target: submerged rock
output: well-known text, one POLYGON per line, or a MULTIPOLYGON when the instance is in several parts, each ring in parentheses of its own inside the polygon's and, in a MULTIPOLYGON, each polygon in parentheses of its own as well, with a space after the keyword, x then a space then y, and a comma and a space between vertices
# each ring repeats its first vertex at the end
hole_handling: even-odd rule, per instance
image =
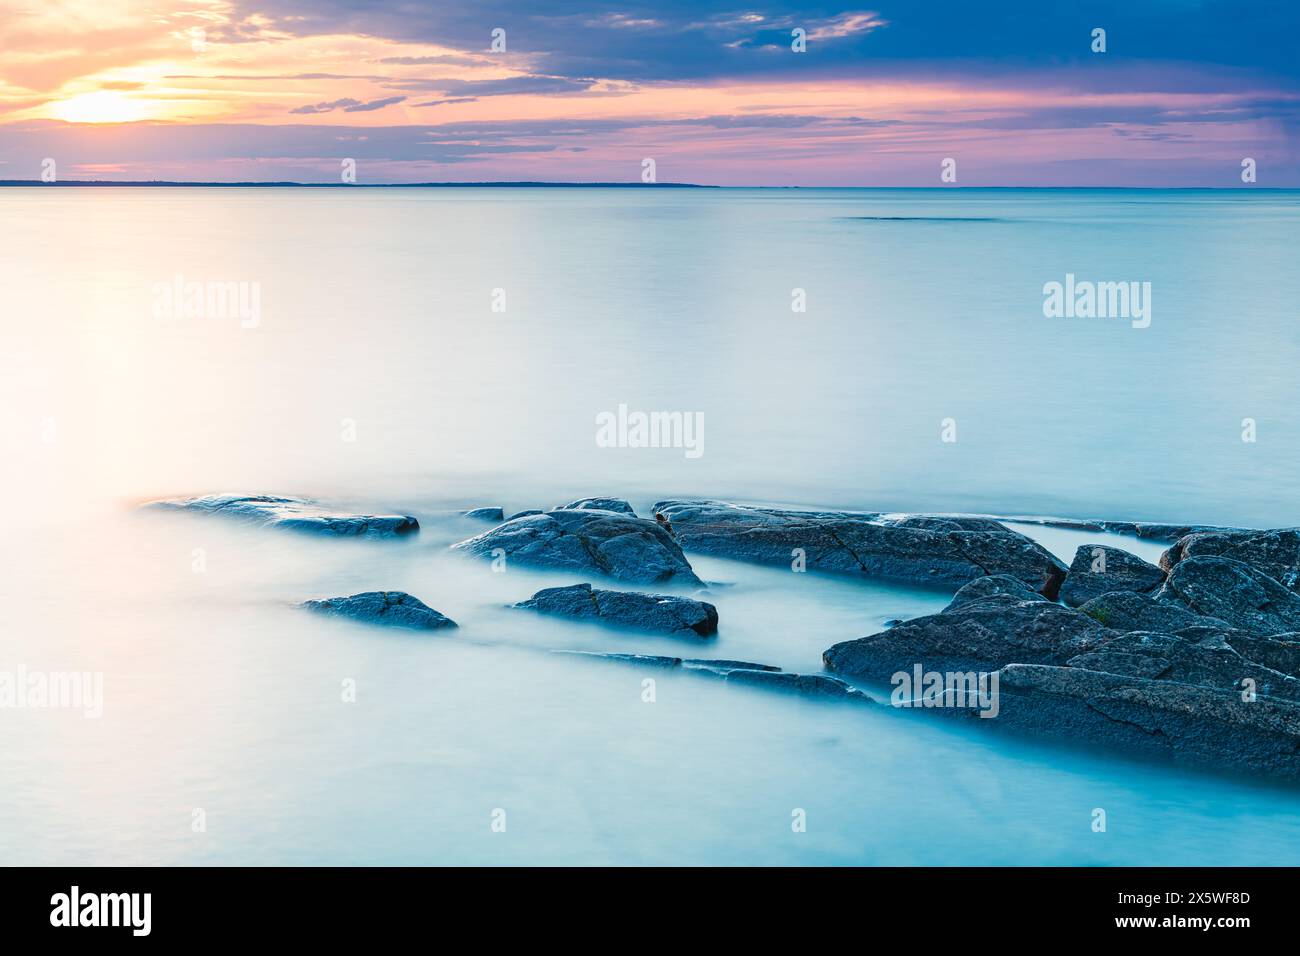
POLYGON ((586 583, 571 586, 544 589, 514 607, 574 618, 599 620, 607 623, 640 629, 665 632, 681 636, 708 637, 717 632, 718 614, 714 605, 686 597, 597 589, 586 583))
POLYGON ((1164 581, 1165 573, 1162 569, 1120 549, 1098 544, 1080 546, 1075 553, 1068 575, 1061 588, 1060 599, 1070 607, 1077 607, 1103 594, 1120 591, 1151 593, 1164 581))
POLYGON ((666 583, 702 586, 677 543, 652 520, 600 510, 560 510, 512 519, 482 534, 456 544, 451 547, 482 557, 494 557, 493 552, 499 549, 511 560, 588 574, 595 573, 636 583, 666 583))
POLYGON ((679 657, 602 652, 560 649, 555 649, 553 653, 564 654, 595 658, 656 668, 667 669, 680 667, 683 662, 679 657))
POLYGON ((1071 658, 1101 646, 1116 635, 1088 616, 1044 600, 1020 600, 1011 595, 997 594, 948 608, 937 614, 916 618, 871 636, 836 644, 825 651, 822 658, 828 670, 849 676, 886 681, 897 672, 911 672, 916 664, 935 671, 993 671, 1012 663, 1064 664, 1071 658))
POLYGON ((257 496, 221 494, 195 497, 167 499, 148 503, 148 507, 221 515, 273 527, 342 536, 392 537, 418 532, 419 524, 415 517, 400 515, 366 515, 332 511, 309 499, 261 495, 257 496))
POLYGON ((483 507, 463 512, 464 517, 495 522, 499 522, 504 520, 504 513, 502 508, 498 507, 483 507))
POLYGON ((317 612, 344 616, 367 623, 425 630, 457 627, 456 623, 411 595, 401 591, 371 591, 344 597, 304 601, 301 606, 317 612))
POLYGON ((1135 753, 1159 756, 1181 763, 1218 770, 1235 769, 1287 779, 1300 779, 1300 707, 1290 702, 1261 696, 1247 702, 1239 692, 1164 680, 1152 680, 1069 667, 1016 664, 999 670, 999 715, 992 723, 1043 737, 1086 742, 1135 753))
POLYGON ((655 503, 654 510, 670 520, 677 541, 690 550, 760 563, 789 565, 801 554, 808 569, 889 578, 916 584, 961 584, 986 575, 1007 574, 1053 599, 1066 573, 1065 566, 1038 544, 990 519, 955 516, 891 516, 837 512, 811 512, 755 508, 715 501, 671 501, 655 503))
POLYGON ((542 510, 535 509, 531 509, 518 512, 512 515, 505 520, 511 521, 517 518, 543 514, 542 510))
POLYGON ((852 698, 869 701, 869 697, 841 680, 823 675, 811 674, 797 674, 779 671, 744 669, 735 669, 726 673, 723 678, 729 683, 736 683, 782 690, 813 697, 840 699, 852 698))
POLYGON ((1164 585, 1156 596, 1157 600, 1185 608, 1197 614, 1217 618, 1236 628, 1260 635, 1268 635, 1300 630, 1300 597, 1272 578, 1248 564, 1231 558, 1196 556, 1183 558, 1174 565, 1164 585))
POLYGON ((561 506, 559 510, 602 510, 631 515, 635 516, 636 512, 628 502, 622 499, 607 497, 589 497, 561 506))
POLYGON ((1193 533, 1181 538, 1161 556, 1160 563, 1165 570, 1172 571, 1178 563, 1187 558, 1198 557, 1221 557, 1240 561, 1276 581, 1292 592, 1300 592, 1300 528, 1264 530, 1225 530, 1193 533))
POLYGON ((684 659, 682 662, 683 666, 689 669, 702 669, 714 672, 724 673, 733 670, 751 670, 773 672, 778 672, 782 669, 775 666, 749 662, 721 659, 684 659))

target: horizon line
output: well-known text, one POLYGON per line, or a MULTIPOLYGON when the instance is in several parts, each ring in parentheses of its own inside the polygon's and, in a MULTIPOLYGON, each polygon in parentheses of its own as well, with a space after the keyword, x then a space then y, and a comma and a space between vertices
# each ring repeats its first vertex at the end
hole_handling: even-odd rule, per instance
POLYGON ((73 180, 58 180, 51 182, 27 179, 0 180, 0 187, 200 187, 231 188, 337 188, 344 189, 367 188, 565 188, 706 189, 729 190, 754 189, 777 190, 887 190, 936 191, 1027 190, 1044 191, 1077 190, 1184 191, 1245 192, 1257 191, 1282 192, 1300 192, 1300 186, 1261 186, 1253 184, 1234 186, 1163 186, 1027 185, 970 186, 953 184, 936 186, 762 185, 724 185, 677 182, 656 183, 589 181, 432 181, 405 183, 364 183, 277 181, 73 180))

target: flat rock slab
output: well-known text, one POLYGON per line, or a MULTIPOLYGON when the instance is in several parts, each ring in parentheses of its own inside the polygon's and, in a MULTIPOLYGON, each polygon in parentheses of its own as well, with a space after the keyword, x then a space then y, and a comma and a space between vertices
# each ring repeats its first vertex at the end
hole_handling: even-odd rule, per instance
POLYGON ((870 698, 841 680, 823 675, 813 674, 799 674, 748 669, 733 669, 723 675, 726 682, 780 690, 811 697, 842 700, 851 699, 870 702, 870 698))
POLYGON ((955 516, 857 514, 842 512, 812 512, 756 508, 715 501, 672 500, 655 503, 654 510, 669 520, 677 541, 686 549, 752 562, 790 566, 801 555, 807 569, 887 578, 922 585, 959 585, 986 575, 1007 574, 1054 600, 1067 568, 1039 544, 991 519, 955 516))
POLYGON ((514 518, 480 535, 455 544, 451 548, 481 557, 492 558, 502 554, 512 561, 573 571, 582 574, 599 574, 635 583, 662 583, 702 586, 678 544, 653 520, 596 509, 559 509, 547 513, 514 518))
POLYGON ((1184 557, 1174 564, 1164 585, 1156 595, 1157 600, 1183 607, 1197 614, 1216 618, 1235 628, 1262 635, 1300 631, 1300 596, 1249 564, 1231 558, 1208 556, 1184 557))
POLYGON ((1077 607, 1103 594, 1118 591, 1131 591, 1150 594, 1163 583, 1166 573, 1161 568, 1123 550, 1100 544, 1086 544, 1078 547, 1069 569, 1069 573, 1060 590, 1060 600, 1072 607, 1077 607))
POLYGON ((302 607, 321 613, 343 616, 369 624, 425 630, 457 627, 455 622, 411 595, 401 591, 375 591, 359 593, 349 596, 302 602, 302 607))
POLYGON ((833 645, 822 654, 827 670, 849 676, 886 682, 898 672, 910 673, 918 663, 928 671, 993 671, 1012 663, 1064 664, 1071 658, 1100 647, 1117 635, 1086 615, 1044 600, 1021 600, 1012 595, 999 594, 949 608, 937 614, 909 620, 874 635, 833 645))
POLYGON ((147 507, 220 515, 270 527, 338 536, 392 537, 418 532, 419 524, 415 517, 403 515, 367 515, 333 511, 309 499, 261 495, 255 496, 221 494, 204 496, 166 499, 148 503, 147 507))
POLYGON ((1103 673, 1079 668, 1017 664, 999 670, 999 717, 981 722, 1012 728, 1035 736, 1086 742, 1128 752, 1161 756, 1183 764, 1220 771, 1230 769, 1285 779, 1300 779, 1300 705, 1264 696, 1247 702, 1235 691, 1103 673))
POLYGON ((1079 607, 1080 612, 1092 618, 1103 626, 1119 632, 1144 631, 1177 632, 1186 628, 1209 624, 1225 630, 1229 625, 1223 621, 1197 614, 1180 603, 1155 600, 1155 596, 1131 591, 1119 591, 1102 594, 1079 607))
POLYGON ((518 603, 513 607, 577 619, 598 620, 604 623, 643 630, 662 632, 678 636, 709 637, 717 633, 718 615, 715 605, 680 596, 597 589, 586 583, 572 586, 543 589, 528 600, 518 603))
POLYGON ((1201 531, 1182 537, 1160 557, 1161 567, 1171 572, 1181 560, 1194 557, 1223 557, 1243 562, 1294 592, 1300 592, 1300 528, 1261 530, 1201 531))

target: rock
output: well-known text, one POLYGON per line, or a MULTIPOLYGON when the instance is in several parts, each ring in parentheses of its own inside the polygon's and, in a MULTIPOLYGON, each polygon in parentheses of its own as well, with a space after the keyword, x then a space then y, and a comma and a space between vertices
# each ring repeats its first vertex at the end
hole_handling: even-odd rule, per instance
POLYGON ((301 606, 319 612, 344 616, 367 623, 425 630, 457 627, 456 623, 409 594, 398 591, 375 591, 359 593, 346 597, 304 601, 301 606))
POLYGON ((1165 573, 1162 569, 1120 549, 1098 544, 1081 546, 1077 549, 1066 579, 1061 588, 1060 599, 1070 607, 1077 607, 1103 594, 1117 591, 1152 592, 1164 581, 1165 573))
POLYGON ((714 605, 685 597, 596 589, 589 584, 578 585, 544 589, 514 607, 580 619, 595 619, 607 623, 645 630, 660 631, 682 636, 707 637, 717 632, 718 614, 714 605))
POLYGON ((1300 678, 1300 634, 1291 633, 1268 636, 1261 636, 1238 630, 1221 630, 1209 627, 1197 627, 1179 632, 1180 636, 1191 639, 1211 634, 1219 635, 1234 649, 1244 657, 1270 669, 1292 677, 1300 678))
POLYGON ((828 670, 854 677, 887 681, 897 672, 911 672, 918 662, 928 671, 993 671, 1011 663, 1065 664, 1069 659, 1100 647, 1116 635, 1084 614, 1041 600, 1019 600, 1010 595, 993 595, 931 615, 913 619, 874 635, 837 644, 825 651, 822 658, 828 670))
POLYGON ((543 514, 542 510, 532 509, 518 512, 510 516, 507 520, 513 520, 517 518, 526 517, 536 515, 543 514))
POLYGON ((623 499, 606 497, 593 497, 582 499, 559 507, 564 510, 602 510, 631 515, 635 516, 635 512, 631 505, 623 499))
POLYGON ((482 557, 493 557, 492 552, 500 548, 510 560, 573 571, 584 575, 595 573, 636 583, 666 583, 702 586, 677 543, 652 520, 600 510, 560 510, 513 519, 482 534, 456 544, 451 547, 482 557))
POLYGON ((999 670, 999 716, 987 722, 1038 736, 1086 742, 1216 770, 1233 769, 1288 779, 1300 778, 1300 705, 1264 696, 1244 702, 1240 693, 1170 681, 1157 681, 1068 667, 1015 664, 999 670))
POLYGON ((603 659, 617 662, 664 669, 670 669, 680 667, 683 663, 682 659, 677 657, 620 653, 614 653, 558 649, 554 653, 566 654, 603 659))
POLYGON ((1276 634, 1300 630, 1300 597, 1270 577, 1246 563, 1231 558, 1195 556, 1183 558, 1174 564, 1164 585, 1156 596, 1157 600, 1183 607, 1197 614, 1218 618, 1233 627, 1260 635, 1276 634))
POLYGON ((1300 680, 1250 659, 1230 643, 1223 633, 1205 628, 1180 635, 1145 632, 1133 632, 1121 635, 1098 648, 1070 659, 1066 666, 1154 680, 1167 680, 1241 692, 1247 686, 1242 683, 1247 677, 1255 682, 1256 693, 1300 702, 1300 680))
POLYGON ((853 698, 870 701, 866 695, 838 679, 821 675, 803 675, 779 671, 736 669, 725 674, 725 680, 729 683, 736 683, 795 692, 806 696, 839 699, 853 698))
POLYGON ((993 596, 1010 596, 1020 600, 1034 600, 1043 601, 1047 600, 1018 579, 1008 575, 990 575, 978 578, 962 586, 956 593, 946 611, 993 596))
POLYGON ((272 496, 250 496, 221 494, 196 497, 166 499, 149 503, 148 507, 221 515, 272 527, 341 536, 391 537, 405 535, 418 531, 419 525, 415 517, 399 515, 365 515, 331 511, 308 499, 272 496))
POLYGON ((984 575, 1009 574, 1053 600, 1067 570, 1055 557, 1030 539, 989 519, 957 516, 891 516, 837 512, 810 512, 746 507, 724 502, 671 500, 654 504, 654 512, 665 514, 683 548, 758 563, 790 565, 798 548, 802 551, 807 569, 890 578, 916 584, 959 585, 984 575))
POLYGON ((1235 531, 1240 529, 1235 529, 1212 526, 1104 520, 1059 518, 1036 516, 999 516, 996 520, 1007 522, 1094 532, 1101 531, 1151 540, 1174 541, 1190 533, 1206 531, 1235 531))
POLYGON ((903 623, 903 619, 894 618, 890 618, 882 621, 882 626, 886 628, 891 628, 899 624, 903 623))
POLYGON ((691 669, 701 669, 724 673, 733 670, 752 670, 772 672, 779 672, 781 668, 775 666, 756 663, 721 659, 683 659, 682 663, 684 667, 691 669))
POLYGON ((484 507, 466 511, 463 513, 464 517, 495 522, 500 522, 504 520, 504 513, 502 508, 498 507, 484 507))
POLYGON ((1199 615, 1178 604, 1158 601, 1152 596, 1131 591, 1117 591, 1101 595, 1079 607, 1079 611, 1087 615, 1106 627, 1119 632, 1138 631, 1177 632, 1186 628, 1209 624, 1221 630, 1229 627, 1225 622, 1199 615))
POLYGON ((1170 571, 1185 558, 1210 556, 1228 558, 1243 562, 1294 592, 1300 592, 1300 528, 1265 530, 1230 530, 1192 533, 1180 538, 1160 558, 1161 567, 1170 571))

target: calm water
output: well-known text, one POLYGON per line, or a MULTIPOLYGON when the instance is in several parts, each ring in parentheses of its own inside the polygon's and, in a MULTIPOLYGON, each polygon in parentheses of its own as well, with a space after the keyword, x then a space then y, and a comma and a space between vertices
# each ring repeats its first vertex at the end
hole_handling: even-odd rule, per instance
MULTIPOLYGON (((821 704, 548 652, 554 648, 696 654, 687 643, 559 623, 503 607, 569 577, 514 568, 499 575, 444 548, 483 527, 454 514, 469 506, 544 507, 587 494, 622 494, 642 508, 660 496, 699 495, 869 510, 960 510, 1262 525, 1300 525, 1300 418, 1296 411, 1299 196, 1294 193, 809 191, 0 189, 0 417, 5 429, 6 546, 0 556, 0 669, 103 671, 104 717, 91 721, 72 711, 0 710, 0 860, 34 863, 517 862, 556 863, 1300 863, 1300 793, 1013 741, 960 723, 821 704), (144 497, 231 490, 316 495, 345 505, 416 513, 424 531, 412 542, 322 541, 131 509, 144 497), (292 601, 373 588, 410 590, 463 625, 449 636, 404 635, 304 616, 292 601), (1152 283, 1152 321, 1044 318, 1042 285, 1066 277, 1152 283), (705 451, 596 447, 595 415, 619 408, 702 413, 705 451), (183 281, 256 283, 258 316, 165 314, 157 286, 183 281), (1090 832, 1094 807, 1107 809, 1108 833, 1090 832), (642 677, 658 678, 655 703, 642 702, 642 677), (807 833, 791 832, 792 809, 807 811, 807 833), (791 312, 793 289, 806 290, 807 312, 791 312), (340 701, 342 681, 356 681, 356 703, 340 701), (1242 419, 1255 419, 1257 441, 1242 442, 1242 419), (490 829, 495 809, 507 811, 506 833, 490 829), (191 831, 194 809, 206 811, 207 832, 191 831), (958 441, 939 440, 949 417, 958 441)), ((945 605, 948 595, 694 558, 722 615, 720 638, 702 653, 816 671, 825 646, 945 605)), ((1063 558, 1095 535, 1033 531, 1063 558)), ((1120 542, 1150 559, 1160 548, 1120 542)))

